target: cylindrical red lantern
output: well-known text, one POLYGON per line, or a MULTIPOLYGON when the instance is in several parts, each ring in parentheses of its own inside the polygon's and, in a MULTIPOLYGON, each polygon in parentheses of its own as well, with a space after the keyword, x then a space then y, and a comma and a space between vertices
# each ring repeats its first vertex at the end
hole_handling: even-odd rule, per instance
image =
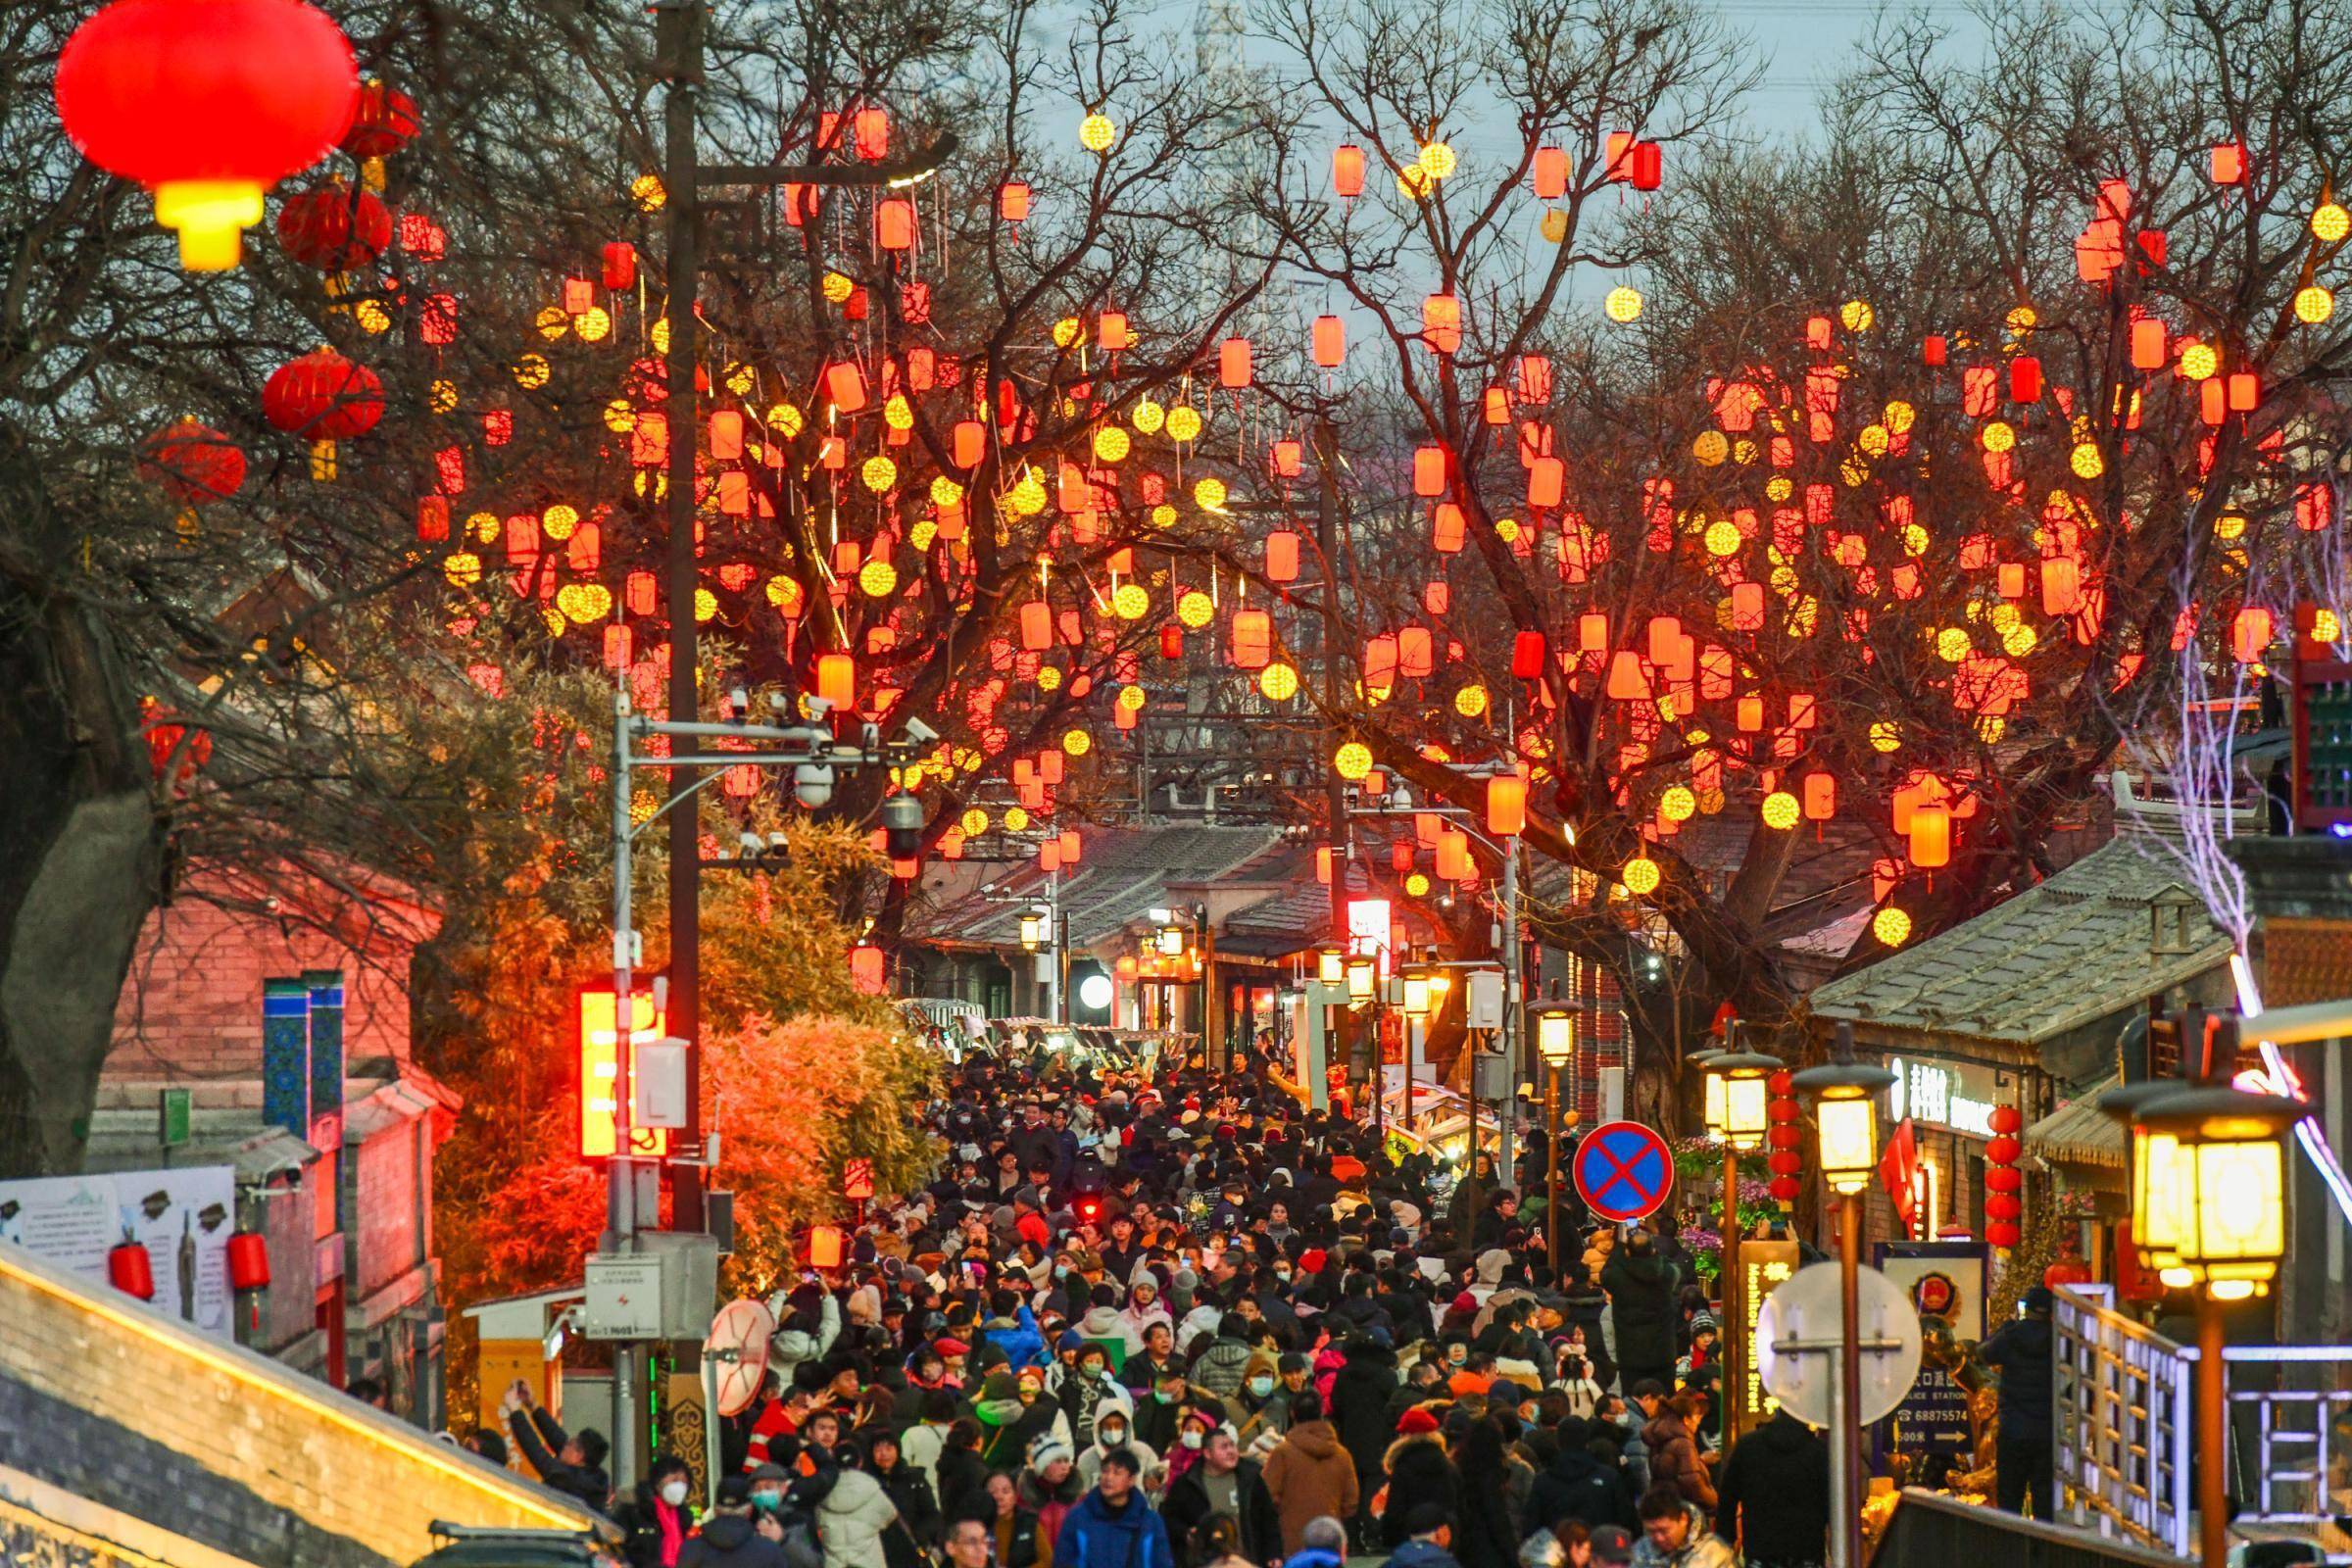
POLYGON ((146 1247, 126 1237, 108 1251, 108 1274, 110 1282, 115 1288, 143 1300, 152 1300, 155 1294, 152 1262, 146 1247))
POLYGON ((414 99, 376 79, 364 83, 359 90, 355 114, 341 143, 343 150, 354 157, 364 160, 387 157, 414 137, 420 126, 414 99))
POLYGON ((1343 198, 1352 199, 1361 194, 1366 162, 1363 148, 1353 144, 1343 144, 1334 151, 1332 164, 1334 191, 1343 198))
POLYGON ((239 263, 242 229, 262 220, 265 189, 325 157, 353 124, 361 101, 356 64, 349 42, 327 15, 299 0, 116 0, 83 23, 67 41, 59 60, 53 93, 69 138, 93 164, 152 190, 158 222, 179 233, 181 266, 193 270, 227 270, 239 263))
POLYGON ((636 255, 633 245, 625 240, 606 243, 602 252, 602 282, 608 290, 624 290, 634 285, 636 274, 636 255))
POLYGON ((232 1288, 239 1291, 266 1289, 270 1283, 270 1269, 266 1238, 261 1233, 241 1230, 230 1235, 226 1248, 226 1264, 232 1288))

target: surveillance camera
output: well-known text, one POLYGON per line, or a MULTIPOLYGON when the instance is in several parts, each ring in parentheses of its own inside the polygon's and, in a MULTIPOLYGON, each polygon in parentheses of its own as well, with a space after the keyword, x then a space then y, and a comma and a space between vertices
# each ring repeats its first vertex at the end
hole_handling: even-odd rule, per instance
POLYGON ((809 713, 812 719, 821 723, 831 712, 835 705, 831 698, 810 694, 805 700, 809 713))
POLYGON ((730 688, 728 695, 728 708, 731 715, 738 721, 747 720, 750 709, 750 697, 747 689, 741 686, 730 688))
POLYGON ((783 830, 773 830, 767 835, 766 848, 770 854, 781 856, 787 854, 789 847, 788 835, 783 830))
POLYGON ((740 833, 738 841, 739 853, 745 857, 756 857, 761 852, 762 840, 758 833, 747 830, 740 833))
POLYGON ((834 771, 830 766, 815 764, 801 764, 794 769, 794 784, 795 796, 800 805, 809 809, 820 808, 830 802, 834 785, 834 771))
POLYGON ((928 745, 940 738, 938 733, 918 717, 910 717, 906 720, 905 732, 908 741, 915 745, 928 745))
POLYGON ((767 705, 771 712, 782 713, 788 710, 788 701, 783 691, 770 689, 765 695, 767 705))

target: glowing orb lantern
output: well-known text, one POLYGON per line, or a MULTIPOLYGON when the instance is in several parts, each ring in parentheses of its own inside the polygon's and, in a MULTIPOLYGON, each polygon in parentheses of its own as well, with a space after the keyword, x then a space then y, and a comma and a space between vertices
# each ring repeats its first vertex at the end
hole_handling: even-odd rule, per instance
POLYGON ((73 143, 92 164, 152 190, 158 223, 178 232, 181 264, 192 271, 232 270, 240 259, 242 230, 263 219, 265 189, 325 157, 350 127, 360 99, 353 49, 331 19, 301 0, 117 0, 85 21, 67 41, 59 59, 54 91, 60 117, 73 143))
POLYGON ((1107 115, 1098 112, 1087 115, 1081 124, 1079 134, 1080 144, 1089 151, 1099 154, 1106 153, 1117 139, 1117 127, 1107 115))
POLYGON ((1638 856, 1626 862, 1621 873, 1621 881, 1628 891, 1637 896, 1646 896, 1657 890, 1662 878, 1661 869, 1657 862, 1644 856, 1638 856))
POLYGON ((1629 286, 1621 285, 1608 291, 1603 301, 1603 312, 1611 321, 1622 324, 1632 322, 1640 317, 1644 302, 1639 291, 1629 286))

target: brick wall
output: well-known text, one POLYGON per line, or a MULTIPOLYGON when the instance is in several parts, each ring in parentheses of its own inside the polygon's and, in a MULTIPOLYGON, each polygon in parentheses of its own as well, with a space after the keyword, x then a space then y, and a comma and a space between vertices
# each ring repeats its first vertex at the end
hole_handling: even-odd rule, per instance
POLYGON ((354 1063, 372 1057, 410 1058, 408 978, 413 947, 433 929, 430 916, 392 917, 372 906, 342 901, 342 918, 315 915, 301 900, 288 899, 275 915, 229 910, 206 900, 201 886, 149 916, 117 1009, 115 1047, 105 1070, 110 1084, 247 1079, 257 1103, 261 1062, 263 982, 270 977, 298 977, 310 970, 340 970, 346 983, 345 1060, 354 1063))
POLYGON ((416 1268, 423 1259, 416 1179, 416 1127, 412 1122, 369 1139, 356 1151, 358 1241, 358 1295, 368 1295, 416 1268))
POLYGON ((436 1519, 486 1526, 582 1528, 591 1522, 576 1504, 319 1386, 261 1356, 204 1339, 117 1295, 50 1269, 16 1248, 0 1248, 0 1463, 266 1568, 375 1568, 412 1563, 430 1548, 429 1525, 436 1519))

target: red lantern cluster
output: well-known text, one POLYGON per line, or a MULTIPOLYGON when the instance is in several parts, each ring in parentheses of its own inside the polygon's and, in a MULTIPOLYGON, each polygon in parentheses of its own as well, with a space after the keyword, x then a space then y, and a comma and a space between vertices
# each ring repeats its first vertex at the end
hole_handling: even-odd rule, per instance
POLYGON ((1769 1079, 1768 1133, 1770 1195, 1787 1210, 1791 1210, 1802 1189, 1799 1174, 1802 1168, 1800 1111, 1793 1085, 1793 1073, 1786 1069, 1773 1073, 1769 1079))
POLYGON ((2005 1249, 2016 1247, 2021 1239, 2022 1192, 2023 1175, 2016 1163, 2022 1152, 2022 1115, 2016 1107, 2002 1104, 1991 1112, 1989 1123, 1992 1134, 1985 1151, 1985 1238, 1992 1246, 2005 1249))

